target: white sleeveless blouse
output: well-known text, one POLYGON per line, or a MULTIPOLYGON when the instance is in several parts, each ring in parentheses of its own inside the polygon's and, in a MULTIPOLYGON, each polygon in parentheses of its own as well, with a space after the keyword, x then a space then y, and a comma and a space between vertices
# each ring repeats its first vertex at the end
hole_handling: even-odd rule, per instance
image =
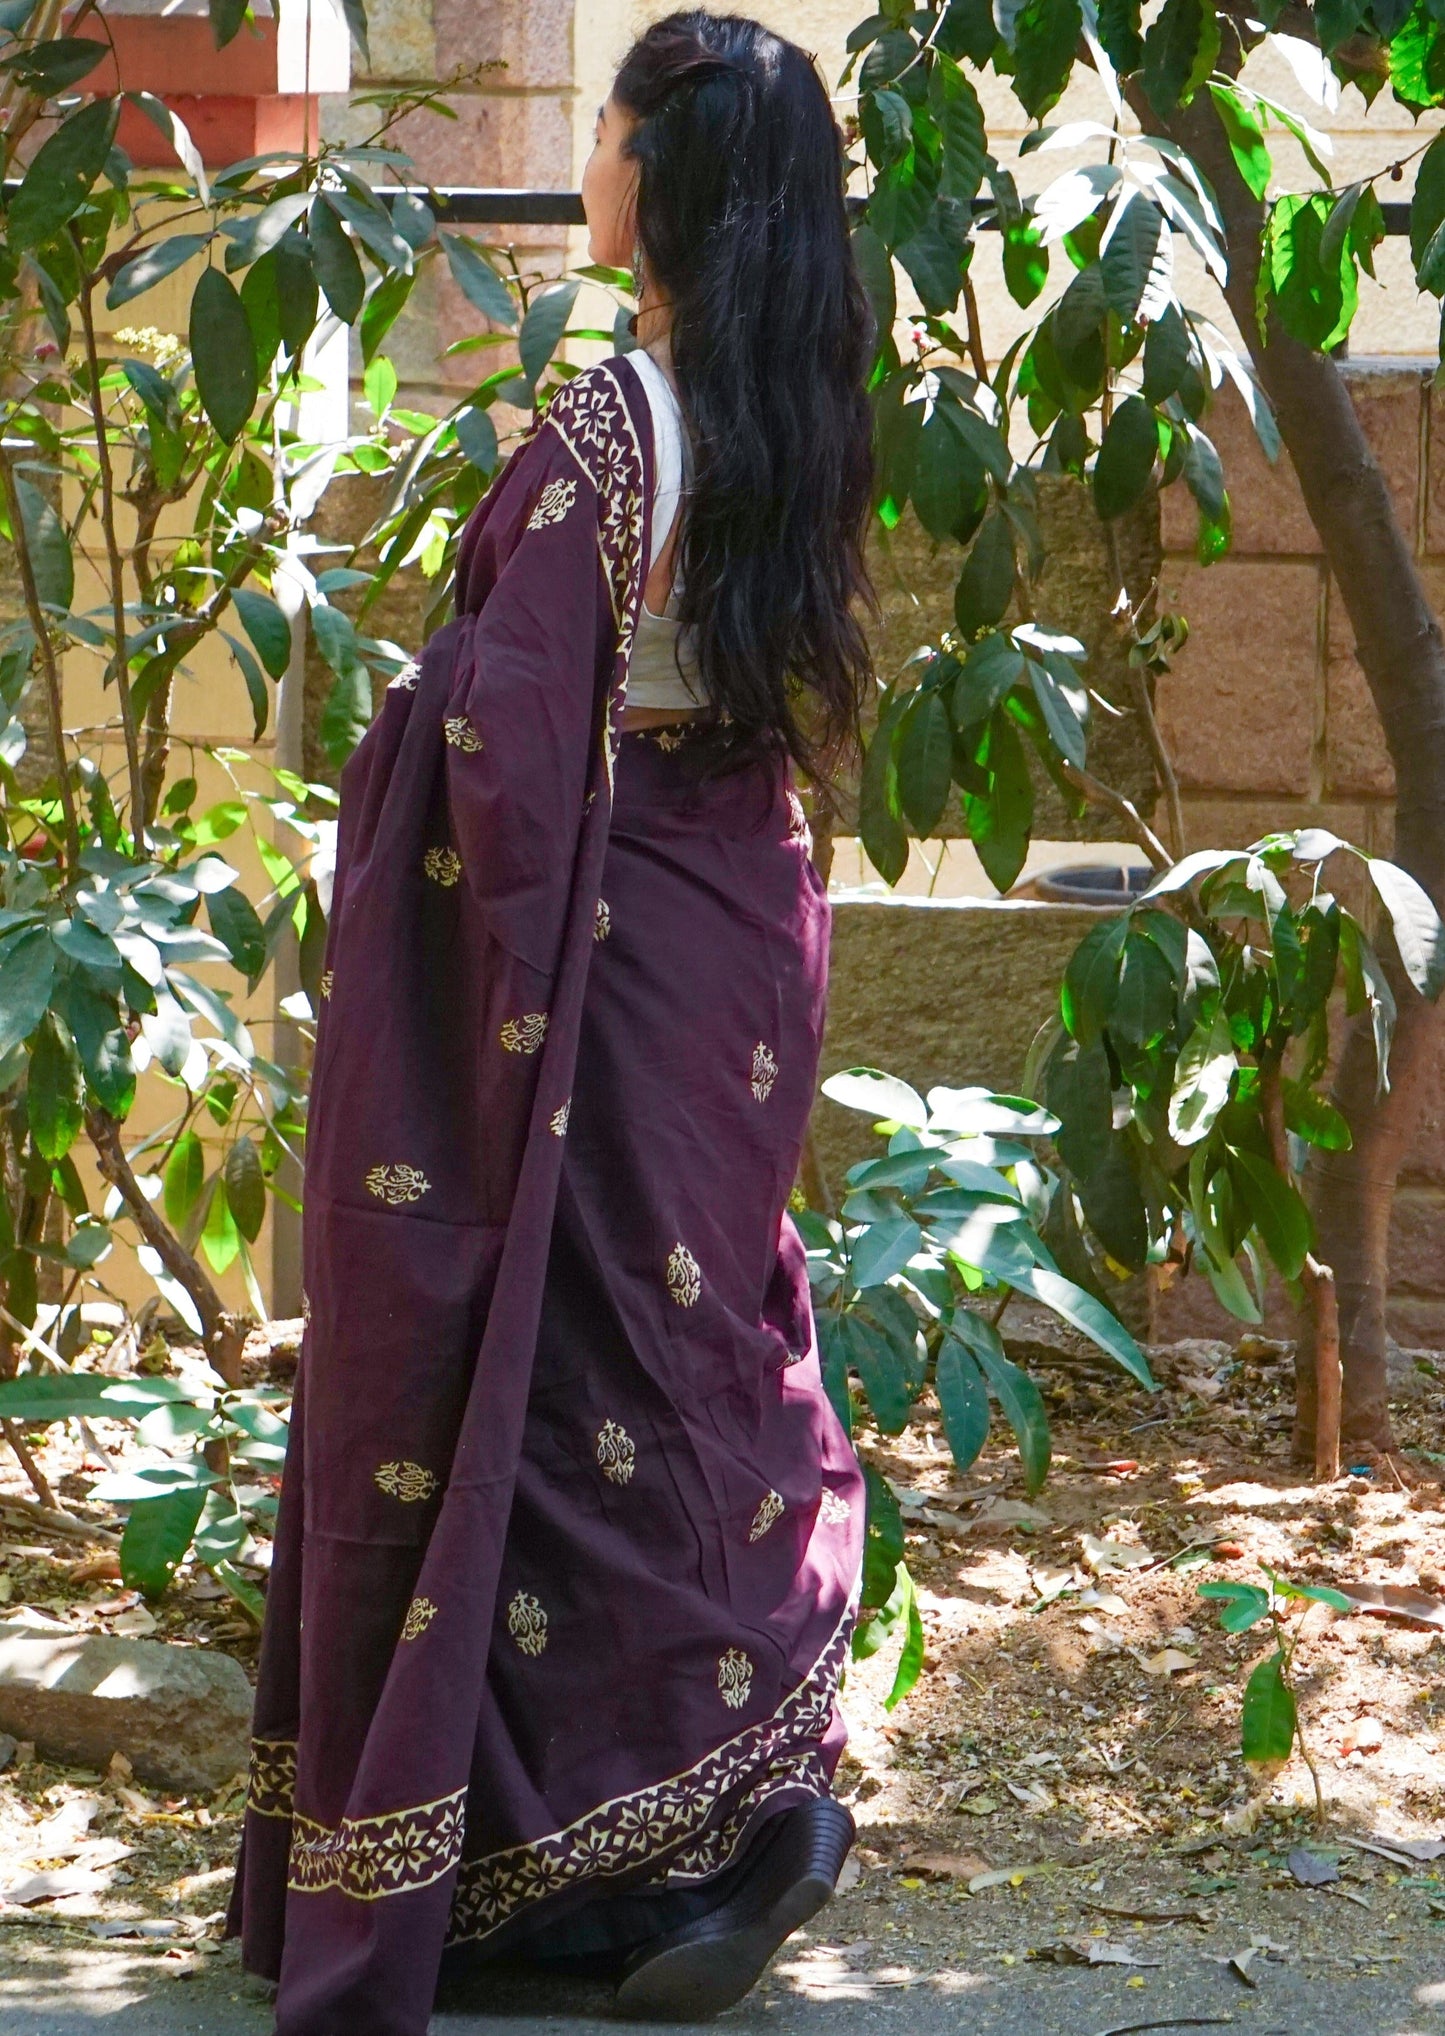
MULTIPOLYGON (((626 698, 628 706, 684 711, 706 704, 691 646, 676 619, 677 598, 675 587, 661 616, 641 603, 630 664, 626 698)), ((627 357, 640 376, 649 401, 654 433, 655 471, 649 572, 662 552, 682 502, 686 459, 682 419, 677 397, 665 373, 645 350, 639 347, 627 357)))

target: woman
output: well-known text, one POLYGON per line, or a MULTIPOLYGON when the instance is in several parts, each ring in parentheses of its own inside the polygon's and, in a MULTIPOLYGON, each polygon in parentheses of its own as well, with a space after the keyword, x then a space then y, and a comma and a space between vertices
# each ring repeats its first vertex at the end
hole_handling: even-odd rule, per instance
POLYGON ((688 12, 652 28, 629 53, 602 116, 584 190, 595 260, 640 266, 639 350, 576 375, 516 452, 463 535, 454 616, 399 679, 346 772, 308 1162, 306 1260, 310 1304, 268 1601, 247 1818, 232 1921, 250 1969, 277 1979, 279 2036, 423 2036, 442 1962, 518 1954, 613 1970, 626 2015, 695 2018, 741 1997, 783 1938, 827 1899, 853 1834, 828 1785, 843 1739, 835 1703, 864 1531, 857 1464, 821 1386, 800 1241, 785 1213, 817 1074, 828 915, 790 775, 792 759, 816 768, 854 732, 867 654, 854 616, 868 488, 867 315, 846 240, 839 141, 822 86, 804 54, 748 21, 688 12))

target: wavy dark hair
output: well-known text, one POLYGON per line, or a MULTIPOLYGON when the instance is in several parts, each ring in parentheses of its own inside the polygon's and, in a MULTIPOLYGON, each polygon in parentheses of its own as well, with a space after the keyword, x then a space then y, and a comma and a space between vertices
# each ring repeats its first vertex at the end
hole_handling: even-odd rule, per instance
POLYGON ((645 272, 670 301, 672 359, 696 469, 680 534, 680 621, 694 641, 702 683, 722 722, 715 743, 732 762, 783 749, 822 781, 854 747, 872 659, 855 609, 873 600, 862 556, 871 485, 870 410, 864 387, 874 347, 872 312, 853 260, 845 211, 843 142, 820 77, 806 53, 748 18, 697 11, 675 12, 643 33, 620 66, 612 96, 636 122, 626 148, 638 164, 637 231, 645 272))

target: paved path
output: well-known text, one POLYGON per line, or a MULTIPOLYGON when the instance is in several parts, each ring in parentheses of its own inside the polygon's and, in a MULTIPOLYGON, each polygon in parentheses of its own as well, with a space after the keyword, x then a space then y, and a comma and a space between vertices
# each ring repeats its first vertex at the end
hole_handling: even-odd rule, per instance
MULTIPOLYGON (((920 1984, 900 1984, 886 1973, 845 1977, 840 1963, 814 1965, 810 1981, 788 1967, 713 2028, 740 2036, 1122 2036, 1122 2031, 1158 2028, 1160 2036, 1192 2026, 1233 2030, 1240 2036, 1445 2036, 1445 1935, 1439 1954, 1428 1960, 1351 1972, 1339 1965, 1267 1964, 1253 1992, 1194 1950, 1175 1952, 1133 1988, 1125 1971, 1030 1966, 999 1973, 953 1971, 920 1984)), ((89 1946, 77 1935, 7 1931, 0 1947, 0 2036, 269 2036, 271 2024, 263 1990, 239 1974, 232 1949, 197 1962, 193 1977, 180 1978, 178 1963, 116 1946, 89 1946)), ((498 1976, 478 1987, 466 2004, 436 2015, 431 2036, 617 2036, 625 2026, 608 2017, 606 1990, 498 1976)))

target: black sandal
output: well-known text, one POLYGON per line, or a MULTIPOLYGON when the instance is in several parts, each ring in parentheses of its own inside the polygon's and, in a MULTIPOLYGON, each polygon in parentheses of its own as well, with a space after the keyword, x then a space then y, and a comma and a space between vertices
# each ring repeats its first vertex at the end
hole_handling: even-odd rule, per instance
POLYGON ((738 2002, 752 1988, 783 1942, 822 1909, 831 1897, 855 1835, 854 1822, 846 1807, 825 1796, 779 1814, 761 1840, 756 1868, 715 1911, 641 1948, 628 1961, 616 1994, 616 2009, 626 2020, 694 2022, 711 2018, 738 2002))

